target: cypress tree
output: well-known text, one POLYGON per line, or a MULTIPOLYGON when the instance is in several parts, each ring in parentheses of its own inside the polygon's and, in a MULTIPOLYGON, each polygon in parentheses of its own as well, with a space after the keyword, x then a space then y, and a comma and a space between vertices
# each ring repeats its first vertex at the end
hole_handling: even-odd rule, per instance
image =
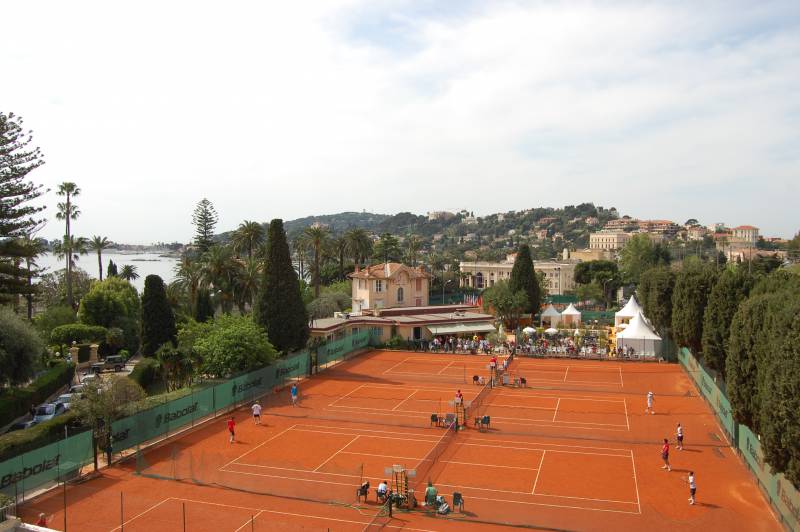
POLYGON ((118 268, 116 264, 113 260, 109 260, 107 267, 107 277, 116 277, 118 274, 118 268))
POLYGON ((646 315, 656 329, 664 335, 671 326, 673 305, 672 300, 675 283, 675 274, 669 267, 659 266, 647 270, 642 273, 637 288, 637 295, 646 315))
POLYGON ((194 319, 198 322, 203 323, 214 317, 214 308, 212 304, 208 290, 204 289, 199 289, 197 296, 197 301, 194 319))
POLYGON ((703 319, 709 295, 716 279, 717 273, 713 265, 696 261, 686 261, 682 269, 677 276, 672 298, 673 307, 672 314, 672 327, 675 339, 678 345, 690 348, 695 355, 699 355, 702 345, 703 319))
POLYGON ((261 283, 254 308, 254 319, 266 330, 269 340, 275 348, 286 353, 292 350, 304 348, 309 335, 307 312, 302 300, 299 281, 291 261, 291 257, 282 220, 274 218, 269 225, 266 259, 263 271, 263 279, 261 283))
POLYGON ((702 349, 704 362, 712 368, 724 373, 729 339, 731 322, 740 304, 747 296, 752 286, 752 277, 746 274, 741 267, 735 270, 726 269, 720 276, 710 293, 704 316, 702 339, 702 349))
POLYGON ((526 243, 519 246, 515 261, 511 272, 510 281, 510 286, 511 292, 524 291, 527 297, 527 303, 524 309, 525 313, 536 313, 540 310, 542 296, 537 278, 534 269, 529 246, 526 243))
POLYGON ((142 300, 142 308, 141 343, 142 351, 145 356, 153 356, 162 344, 169 342, 176 345, 176 328, 175 319, 172 309, 167 300, 163 280, 157 275, 148 275, 145 280, 145 285, 142 300))

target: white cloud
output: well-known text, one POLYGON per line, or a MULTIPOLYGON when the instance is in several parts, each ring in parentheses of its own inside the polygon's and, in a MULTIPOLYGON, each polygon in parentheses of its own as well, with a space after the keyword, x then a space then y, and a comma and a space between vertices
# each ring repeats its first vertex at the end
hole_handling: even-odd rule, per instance
MULTIPOLYGON (((220 230, 235 227, 242 219, 286 218, 364 208, 384 212, 464 207, 480 213, 591 201, 638 215, 681 220, 689 217, 759 225, 766 232, 787 235, 797 230, 790 199, 797 197, 800 46, 797 8, 793 3, 685 4, 532 3, 474 4, 458 12, 435 11, 426 3, 239 3, 230 5, 187 3, 140 4, 129 10, 107 3, 70 5, 17 3, 5 7, 12 52, 0 57, 0 69, 15 73, 15 82, 0 85, 2 105, 25 117, 49 161, 35 176, 50 186, 69 178, 83 186, 78 232, 105 234, 119 241, 189 240, 191 208, 202 196, 213 200, 221 216, 220 230)), ((62 232, 54 221, 45 231, 52 239, 62 232)))

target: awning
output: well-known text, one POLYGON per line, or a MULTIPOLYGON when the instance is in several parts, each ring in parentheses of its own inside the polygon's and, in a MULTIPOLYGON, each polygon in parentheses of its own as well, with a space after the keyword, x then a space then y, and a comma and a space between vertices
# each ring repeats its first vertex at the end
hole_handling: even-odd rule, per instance
POLYGON ((465 333, 487 333, 496 332, 496 328, 491 323, 485 322, 476 322, 474 323, 463 323, 431 326, 427 326, 428 330, 434 335, 453 335, 465 333))

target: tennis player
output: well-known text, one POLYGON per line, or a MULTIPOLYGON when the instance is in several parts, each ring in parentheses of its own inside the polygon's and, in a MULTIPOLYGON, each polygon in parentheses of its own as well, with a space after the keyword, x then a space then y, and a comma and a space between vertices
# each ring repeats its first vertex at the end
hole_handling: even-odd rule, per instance
POLYGON ((671 467, 669 463, 669 442, 667 438, 664 438, 663 443, 661 454, 662 459, 665 465, 661 467, 669 472, 671 471, 671 467))
POLYGON ((259 402, 257 400, 251 407, 254 422, 257 426, 261 424, 261 414, 262 408, 259 402))
POLYGON ((696 486, 694 472, 691 470, 686 478, 687 483, 689 484, 690 492, 690 496, 689 501, 690 505, 695 505, 696 486))
POLYGON ((676 433, 677 449, 679 450, 683 450, 683 437, 684 439, 683 429, 680 423, 678 423, 677 426, 676 433))
POLYGON ((293 407, 297 405, 298 397, 298 388, 296 383, 293 383, 290 389, 290 392, 292 404, 293 407))
POLYGON ((229 432, 229 443, 234 443, 235 439, 235 421, 233 416, 232 416, 228 419, 227 423, 227 427, 229 432))
POLYGON ((646 413, 655 414, 653 406, 654 400, 654 394, 651 390, 647 394, 647 406, 645 412, 646 413))

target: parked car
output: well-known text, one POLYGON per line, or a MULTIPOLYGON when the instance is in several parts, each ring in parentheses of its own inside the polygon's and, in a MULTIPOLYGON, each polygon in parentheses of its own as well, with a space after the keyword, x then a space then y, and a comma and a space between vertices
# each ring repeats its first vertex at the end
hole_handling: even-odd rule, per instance
POLYGON ((84 384, 75 384, 77 385, 72 385, 69 390, 70 395, 71 394, 81 394, 85 386, 84 384))
POLYGON ((70 393, 66 393, 61 395, 54 400, 54 404, 59 405, 63 405, 65 410, 69 410, 71 402, 79 397, 79 394, 70 393))
POLYGON ((31 427, 36 424, 32 419, 27 421, 23 421, 15 423, 9 428, 7 432, 11 432, 19 430, 23 430, 31 427))
POLYGON ((81 385, 84 385, 97 379, 99 379, 98 378, 97 374, 93 373, 88 373, 81 376, 81 385))
POLYGON ((107 356, 102 362, 92 364, 91 368, 93 373, 98 373, 109 370, 117 372, 125 370, 125 360, 122 356, 116 355, 107 356))
POLYGON ((47 404, 43 404, 37 407, 34 415, 33 422, 37 424, 46 421, 48 421, 61 414, 66 410, 63 404, 57 404, 49 403, 47 404))

